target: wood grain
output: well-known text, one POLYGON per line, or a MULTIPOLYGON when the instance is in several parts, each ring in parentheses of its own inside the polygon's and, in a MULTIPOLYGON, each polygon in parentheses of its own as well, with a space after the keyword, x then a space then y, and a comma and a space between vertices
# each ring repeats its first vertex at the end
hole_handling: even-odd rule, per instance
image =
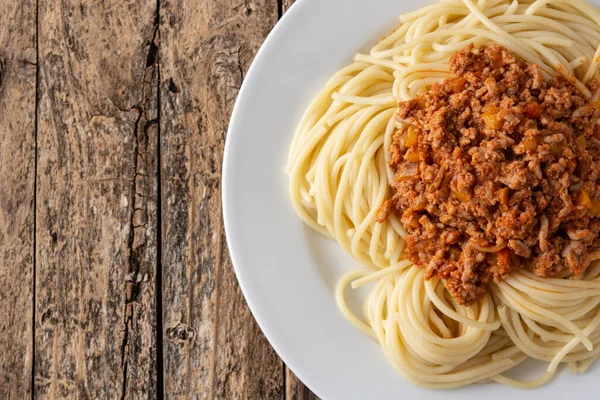
POLYGON ((152 398, 156 396, 156 317, 155 310, 157 162, 157 91, 156 52, 157 6, 155 0, 63 1, 39 0, 39 66, 37 230, 35 370, 35 394, 37 398, 152 398))
POLYGON ((285 386, 286 396, 285 396, 286 400, 304 400, 306 397, 306 388, 303 384, 295 375, 290 368, 286 366, 285 376, 286 388, 285 386))
POLYGON ((161 141, 163 240, 164 373, 166 398, 257 399, 283 398, 283 365, 259 330, 246 305, 235 278, 225 243, 221 211, 221 165, 224 140, 231 110, 245 73, 258 48, 277 19, 277 3, 272 0, 245 2, 210 0, 186 4, 176 0, 161 0, 161 141))
POLYGON ((315 400, 319 398, 296 377, 292 371, 286 366, 286 377, 285 382, 286 400, 315 400))
POLYGON ((223 146, 231 109, 252 58, 279 16, 293 1, 283 0, 185 2, 181 0, 61 0, 8 0, 0 2, 0 237, 0 363, 0 398, 162 398, 162 373, 166 398, 237 399, 315 399, 314 395, 288 370, 268 344, 250 313, 235 278, 224 237, 221 209, 221 167, 223 146), (160 347, 155 338, 165 336, 160 347))
POLYGON ((32 333, 34 246, 35 117, 36 57, 35 0, 5 0, 0 3, 0 289, 0 399, 28 398, 31 394, 31 376, 33 349, 32 333))
POLYGON ((282 13, 285 13, 292 5, 295 1, 296 0, 280 0, 282 5, 282 13))

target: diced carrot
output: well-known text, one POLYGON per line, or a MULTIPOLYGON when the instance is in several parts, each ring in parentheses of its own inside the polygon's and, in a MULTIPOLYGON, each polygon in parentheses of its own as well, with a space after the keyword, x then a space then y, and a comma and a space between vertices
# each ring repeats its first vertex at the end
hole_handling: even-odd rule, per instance
POLYGON ((509 189, 507 188, 504 188, 497 190, 498 196, 498 198, 501 204, 506 205, 508 204, 509 196, 509 189))
POLYGON ((418 129, 411 125, 408 129, 406 135, 405 146, 407 147, 411 147, 415 145, 417 143, 418 139, 418 129))
POLYGON ((579 192, 577 197, 576 204, 579 205, 583 206, 586 208, 590 209, 592 206, 592 202, 588 192, 584 189, 582 188, 579 192))
POLYGON ((415 162, 415 163, 420 161, 420 156, 419 152, 412 148, 406 152, 406 153, 404 158, 408 161, 411 162, 415 162))
POLYGON ((499 129, 502 127, 503 123, 499 116, 498 112, 498 108, 495 106, 490 106, 485 109, 483 115, 482 113, 482 118, 485 124, 487 129, 499 129))
POLYGON ((505 248, 499 251, 498 254, 498 264, 506 266, 510 264, 511 259, 511 255, 510 251, 506 246, 505 248))
POLYGON ((455 93, 461 92, 464 88, 467 82, 466 78, 462 77, 458 77, 456 78, 450 79, 445 82, 448 91, 455 93))
POLYGON ((594 199, 594 200, 591 201, 591 205, 590 212, 593 216, 598 217, 600 216, 600 201, 594 199))
POLYGON ((595 108, 599 110, 600 110, 600 100, 592 102, 591 101, 590 105, 595 108))
POLYGON ((520 144, 523 149, 527 151, 531 152, 536 150, 538 145, 537 140, 534 138, 530 138, 523 140, 520 144))
POLYGON ((463 202, 467 202, 471 200, 472 196, 472 194, 453 190, 452 192, 455 197, 460 201, 463 202))

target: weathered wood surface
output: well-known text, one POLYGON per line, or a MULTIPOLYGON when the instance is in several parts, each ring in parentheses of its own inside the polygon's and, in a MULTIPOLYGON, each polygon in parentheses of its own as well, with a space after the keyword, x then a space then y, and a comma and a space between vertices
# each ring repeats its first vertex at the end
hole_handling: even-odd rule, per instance
POLYGON ((250 313, 235 278, 224 237, 221 209, 221 168, 223 147, 231 109, 250 63, 271 28, 291 4, 292 0, 259 0, 251 2, 158 0, 7 0, 0 3, 0 259, 0 398, 50 398, 315 399, 314 395, 286 368, 267 342, 250 313))
POLYGON ((35 0, 11 0, 0 2, 0 399, 28 398, 31 391, 31 374, 33 355, 32 325, 33 317, 34 222, 35 136, 36 51, 35 0))
POLYGON ((35 353, 34 384, 36 399, 69 398, 135 398, 156 396, 156 328, 155 295, 157 208, 157 62, 156 58, 157 10, 156 0, 65 1, 39 0, 38 30, 39 50, 37 218, 35 353))
POLYGON ((285 13, 291 6, 295 1, 296 0, 280 0, 282 5, 282 13, 285 13))
POLYGON ((277 4, 271 0, 263 0, 247 3, 213 0, 185 6, 174 0, 161 0, 161 125, 163 248, 164 366, 165 395, 169 398, 211 398, 233 399, 284 398, 284 366, 268 344, 251 316, 236 281, 226 247, 221 212, 221 168, 224 140, 231 110, 247 69, 257 50, 277 19, 277 4))

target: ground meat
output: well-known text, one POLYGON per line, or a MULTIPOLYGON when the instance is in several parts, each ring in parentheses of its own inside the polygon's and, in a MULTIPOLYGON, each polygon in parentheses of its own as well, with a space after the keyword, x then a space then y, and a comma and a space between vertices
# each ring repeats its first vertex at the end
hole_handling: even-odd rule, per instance
POLYGON ((566 269, 579 275, 590 263, 588 254, 599 248, 600 187, 597 182, 600 163, 600 134, 598 104, 590 103, 560 74, 546 83, 538 66, 519 60, 502 47, 492 45, 474 50, 472 46, 450 58, 450 69, 456 76, 432 87, 414 99, 400 103, 397 118, 403 125, 394 135, 390 150, 390 166, 395 173, 392 198, 382 207, 381 220, 392 212, 399 215, 407 231, 407 257, 426 270, 427 279, 437 275, 460 304, 471 304, 485 295, 487 282, 500 280, 516 268, 526 268, 541 277, 551 277, 566 269))

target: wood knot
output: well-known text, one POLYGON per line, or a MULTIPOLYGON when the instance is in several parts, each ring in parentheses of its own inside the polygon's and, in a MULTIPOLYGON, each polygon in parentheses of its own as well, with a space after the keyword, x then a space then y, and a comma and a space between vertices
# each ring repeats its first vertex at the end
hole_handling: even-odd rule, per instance
POLYGON ((195 337, 196 332, 193 328, 180 322, 177 326, 170 328, 166 329, 167 340, 177 343, 183 343, 187 341, 192 341, 195 337))
POLYGON ((170 92, 175 93, 175 94, 179 92, 179 90, 172 78, 171 77, 168 81, 168 88, 170 92))
POLYGON ((41 314, 41 325, 44 326, 56 326, 59 322, 52 306, 47 309, 41 314))

